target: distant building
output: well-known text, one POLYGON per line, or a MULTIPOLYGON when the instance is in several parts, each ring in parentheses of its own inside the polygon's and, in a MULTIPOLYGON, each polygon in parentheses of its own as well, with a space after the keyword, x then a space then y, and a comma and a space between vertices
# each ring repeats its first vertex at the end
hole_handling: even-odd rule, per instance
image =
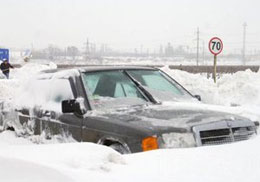
POLYGON ((165 50, 165 56, 168 56, 169 57, 174 55, 174 52, 173 47, 170 42, 169 42, 166 47, 165 50))

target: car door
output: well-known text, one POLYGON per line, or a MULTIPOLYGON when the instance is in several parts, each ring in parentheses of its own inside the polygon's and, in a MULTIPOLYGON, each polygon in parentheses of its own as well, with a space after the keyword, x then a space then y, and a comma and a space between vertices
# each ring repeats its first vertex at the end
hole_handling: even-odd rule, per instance
POLYGON ((61 104, 62 100, 70 99, 74 99, 76 95, 72 92, 71 85, 69 79, 62 78, 58 79, 54 78, 47 78, 45 79, 39 79, 32 82, 28 87, 25 93, 21 98, 20 103, 22 103, 20 107, 16 109, 17 111, 20 124, 22 125, 25 131, 29 131, 29 134, 43 135, 48 139, 59 136, 60 139, 64 139, 69 138, 81 141, 81 134, 82 118, 77 116, 73 114, 63 114, 61 111, 61 104))
POLYGON ((42 109, 41 114, 42 112, 41 128, 47 138, 50 138, 59 136, 60 139, 65 140, 74 140, 81 141, 82 123, 82 116, 71 113, 62 113, 61 108, 62 101, 65 100, 73 99, 76 97, 72 91, 71 85, 69 79, 57 79, 55 80, 51 80, 51 89, 50 89, 47 97, 48 101, 42 109))
POLYGON ((17 126, 22 128, 24 132, 23 132, 24 134, 35 135, 40 135, 41 133, 41 111, 36 107, 35 107, 31 109, 27 107, 21 107, 23 108, 15 109, 15 110, 17 114, 17 118, 19 123, 19 126, 17 126))

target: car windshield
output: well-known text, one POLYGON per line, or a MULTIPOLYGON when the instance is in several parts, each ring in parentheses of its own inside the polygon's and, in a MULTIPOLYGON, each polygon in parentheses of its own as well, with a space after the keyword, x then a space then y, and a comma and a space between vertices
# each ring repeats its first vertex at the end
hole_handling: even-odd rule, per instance
POLYGON ((91 106, 95 109, 111 108, 115 108, 124 106, 141 105, 146 104, 148 101, 144 95, 127 75, 121 71, 117 70, 118 71, 108 71, 90 72, 86 72, 82 74, 83 81, 85 89, 87 93, 91 106))
POLYGON ((127 72, 136 80, 142 84, 145 88, 147 90, 152 94, 154 98, 160 101, 175 101, 186 100, 190 100, 193 98, 189 92, 187 91, 175 81, 171 78, 162 72, 157 70, 128 70, 127 72))
POLYGON ((192 98, 191 94, 186 91, 185 89, 172 79, 162 72, 157 70, 137 70, 125 70, 127 74, 120 70, 99 71, 91 72, 84 72, 82 75, 84 85, 91 105, 94 109, 105 108, 113 108, 125 106, 139 105, 146 104, 149 100, 133 81, 133 79, 139 82, 156 100, 161 101, 170 101, 191 100, 192 98))

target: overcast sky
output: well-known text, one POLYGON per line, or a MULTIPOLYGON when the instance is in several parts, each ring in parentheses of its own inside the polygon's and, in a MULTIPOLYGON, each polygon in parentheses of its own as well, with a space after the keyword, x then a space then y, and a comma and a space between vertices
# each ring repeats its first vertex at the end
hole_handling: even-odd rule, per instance
POLYGON ((1 18, 0 41, 0 46, 22 48, 29 47, 33 44, 34 48, 40 48, 48 46, 48 44, 54 44, 61 47, 65 47, 69 45, 75 45, 82 49, 84 41, 88 38, 93 42, 100 43, 105 43, 114 48, 121 49, 139 48, 141 45, 153 49, 170 41, 174 46, 178 44, 189 45, 195 43, 197 26, 201 32, 201 37, 206 43, 213 36, 218 36, 223 39, 224 44, 230 48, 238 48, 242 46, 243 30, 242 24, 247 21, 247 40, 249 46, 260 47, 260 14, 259 10, 260 4, 260 0, 162 0, 0 0, 0 14, 1 18))

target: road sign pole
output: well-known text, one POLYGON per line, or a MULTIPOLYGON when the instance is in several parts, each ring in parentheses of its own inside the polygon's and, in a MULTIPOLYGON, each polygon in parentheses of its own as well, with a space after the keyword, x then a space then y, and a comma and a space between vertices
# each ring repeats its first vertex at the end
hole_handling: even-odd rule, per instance
POLYGON ((214 55, 214 64, 213 75, 214 83, 216 83, 216 79, 217 67, 217 55, 214 55))
POLYGON ((214 38, 210 39, 209 44, 209 50, 214 56, 214 60, 213 75, 214 83, 216 83, 216 79, 217 67, 217 55, 221 53, 223 48, 223 44, 221 40, 222 39, 220 39, 217 37, 212 37, 214 38))

